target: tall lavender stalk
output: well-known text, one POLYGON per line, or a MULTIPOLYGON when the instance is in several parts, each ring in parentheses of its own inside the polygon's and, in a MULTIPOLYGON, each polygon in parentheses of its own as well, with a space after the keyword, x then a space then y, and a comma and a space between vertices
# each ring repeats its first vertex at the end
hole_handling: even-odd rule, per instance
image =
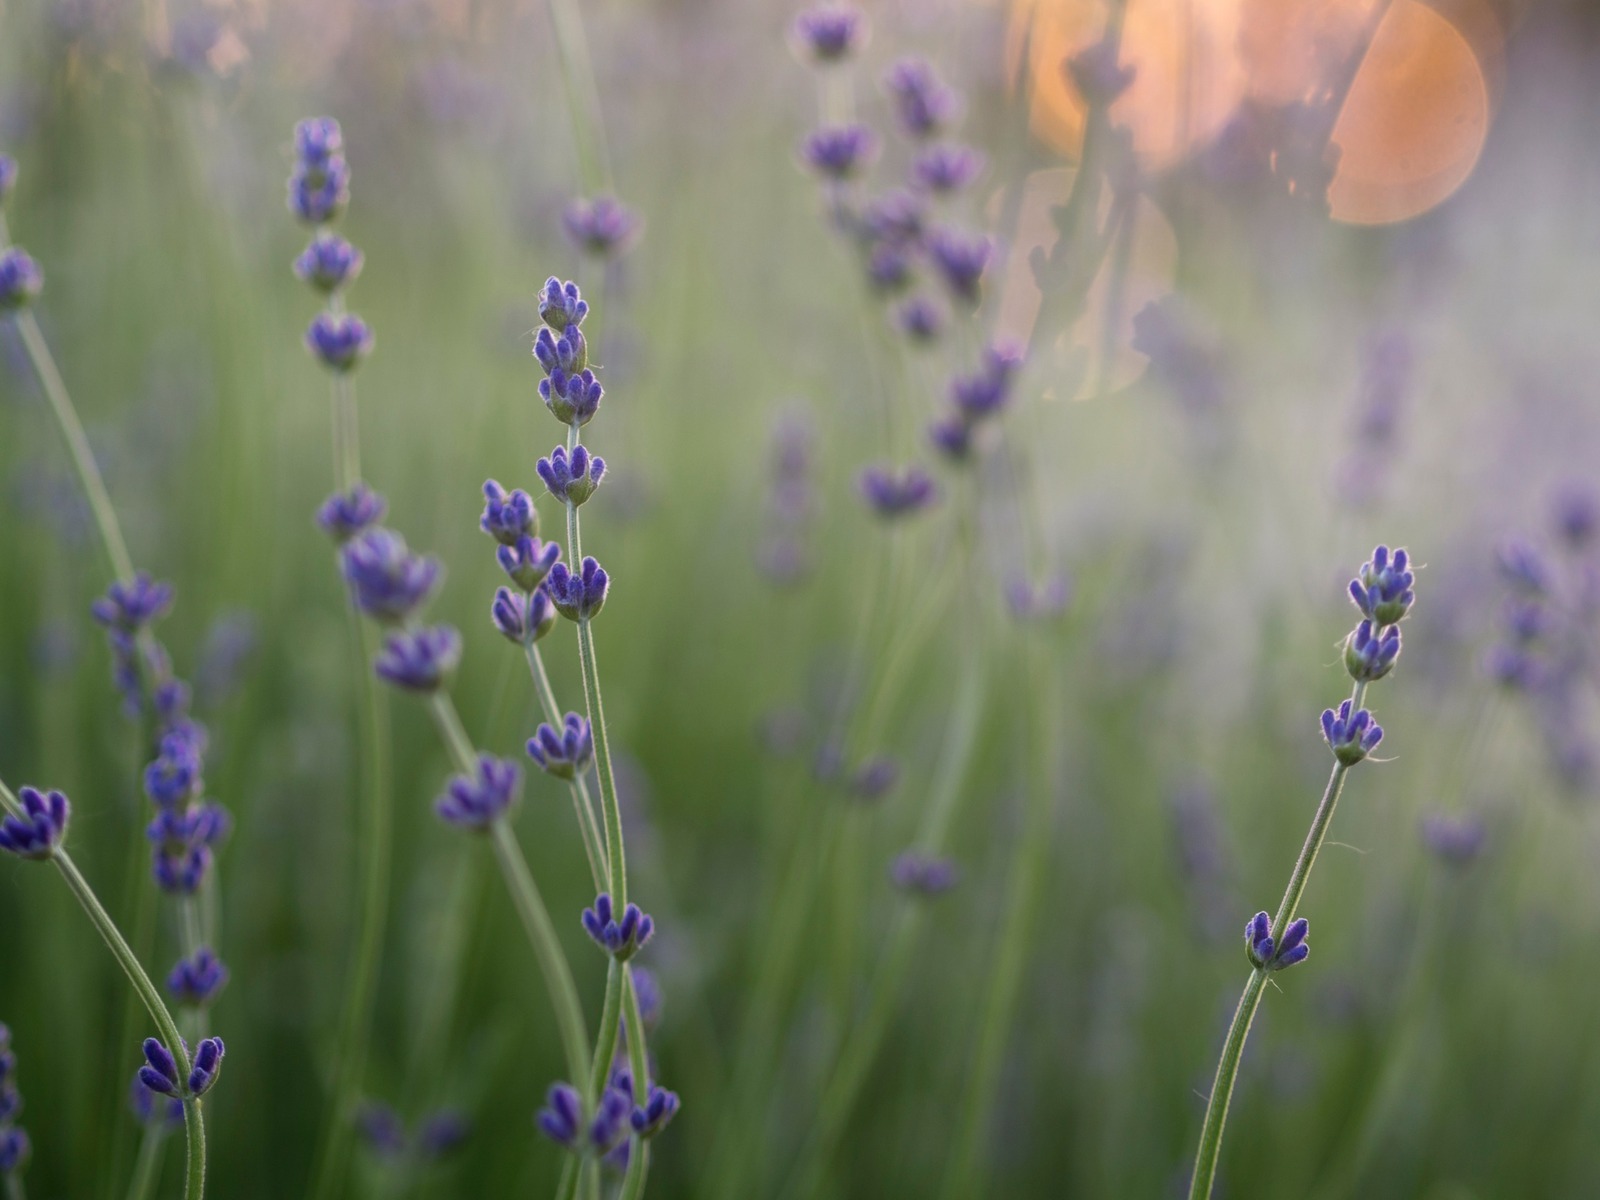
POLYGON ((44 793, 25 787, 18 796, 0 781, 0 808, 6 816, 0 822, 0 850, 21 858, 52 863, 112 953, 157 1028, 160 1040, 146 1041, 147 1058, 157 1046, 172 1068, 163 1078, 170 1085, 166 1093, 182 1102, 187 1136, 185 1200, 202 1200, 206 1168, 206 1143, 200 1098, 214 1081, 222 1047, 218 1039, 207 1039, 196 1051, 215 1043, 213 1069, 202 1076, 198 1059, 192 1062, 176 1021, 128 943, 62 845, 66 837, 71 807, 61 792, 44 793))
POLYGON ((1406 550, 1379 546, 1348 589, 1363 618, 1345 641, 1344 664, 1354 683, 1350 698, 1322 715, 1322 732, 1336 761, 1275 917, 1261 911, 1245 926, 1246 951, 1252 970, 1227 1033, 1207 1107, 1189 1194, 1191 1200, 1209 1200, 1213 1188, 1227 1113, 1249 1029, 1271 974, 1303 961, 1309 953, 1307 919, 1295 916, 1312 868, 1326 837, 1349 770, 1367 757, 1383 738, 1383 731, 1362 705, 1369 685, 1391 673, 1402 649, 1399 623, 1408 613, 1414 600, 1414 577, 1406 550))

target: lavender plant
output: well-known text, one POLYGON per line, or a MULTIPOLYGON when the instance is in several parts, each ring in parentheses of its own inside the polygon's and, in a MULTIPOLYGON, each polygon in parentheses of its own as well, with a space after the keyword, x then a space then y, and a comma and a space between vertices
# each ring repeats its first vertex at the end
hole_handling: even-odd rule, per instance
POLYGON ((1304 961, 1309 952, 1307 919, 1296 915, 1313 866, 1326 837, 1349 770, 1367 759, 1385 735, 1363 704, 1369 685, 1389 672, 1400 652, 1400 624, 1413 606, 1415 577, 1408 551, 1379 545, 1348 588, 1362 619, 1346 640, 1344 662, 1354 685, 1349 698, 1321 715, 1322 734, 1335 760, 1329 779, 1275 917, 1263 911, 1251 918, 1245 929, 1246 955, 1252 970, 1227 1033, 1207 1107, 1189 1193, 1191 1200, 1205 1200, 1212 1195, 1228 1108, 1249 1030, 1271 975, 1304 961))

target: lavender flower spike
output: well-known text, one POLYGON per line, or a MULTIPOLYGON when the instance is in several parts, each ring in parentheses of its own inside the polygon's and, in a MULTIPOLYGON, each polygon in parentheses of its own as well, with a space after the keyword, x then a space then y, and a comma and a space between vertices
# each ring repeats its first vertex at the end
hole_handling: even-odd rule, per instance
POLYGON ((553 497, 563 502, 574 506, 583 504, 597 489, 605 472, 604 459, 591 455, 581 443, 573 448, 570 459, 566 448, 558 444, 549 456, 538 460, 535 469, 553 497))
POLYGON ((1374 682, 1385 677, 1393 668, 1401 651, 1401 634, 1398 626, 1390 625, 1378 634, 1374 633, 1372 619, 1363 619, 1347 639, 1344 651, 1344 663, 1352 679, 1363 682, 1374 682))
POLYGON ((568 712, 559 731, 546 723, 541 724, 526 745, 527 754, 547 773, 565 780, 573 780, 586 771, 593 758, 592 731, 588 720, 576 713, 568 712))
POLYGON ((972 304, 979 300, 981 279, 994 253, 994 244, 986 235, 967 233, 947 228, 934 230, 928 240, 927 249, 934 265, 950 292, 957 298, 972 304))
POLYGON ((0 1131, 0 1175, 13 1174, 21 1170, 27 1163, 31 1155, 31 1143, 25 1130, 14 1127, 0 1131))
POLYGON ((65 838, 70 817, 70 805, 65 795, 56 789, 44 794, 32 787, 24 786, 18 790, 18 798, 24 810, 23 816, 6 815, 0 822, 0 849, 25 859, 42 860, 50 858, 65 838))
POLYGON ((643 224, 638 215, 614 197, 603 194, 591 200, 573 200, 562 213, 565 232, 582 249, 598 258, 608 258, 625 253, 636 241, 643 224))
POLYGON ((92 604, 91 613, 95 620, 106 628, 132 634, 152 624, 170 611, 174 592, 170 584, 153 581, 147 573, 139 571, 131 582, 114 581, 108 588, 106 595, 92 604))
POLYGON ((315 316, 307 330, 304 341, 307 349, 329 369, 339 373, 346 373, 354 369, 372 350, 375 340, 371 330, 361 318, 351 313, 320 312, 315 316))
POLYGON ((180 960, 172 969, 167 980, 168 989, 180 1004, 191 1007, 204 1007, 212 1004, 228 982, 229 973, 223 962, 207 947, 199 947, 190 958, 180 960))
POLYGON ((853 55, 865 44, 869 31, 868 22, 857 8, 828 4, 801 12, 793 24, 793 40, 797 51, 803 56, 820 65, 837 63, 853 55))
POLYGON ((546 589, 539 585, 530 592, 516 592, 504 587, 497 589, 491 608, 491 619, 496 629, 508 639, 520 645, 536 642, 543 638, 554 625, 557 615, 546 589))
POLYGON ((1363 565, 1357 579, 1350 581, 1349 590, 1356 607, 1379 628, 1397 623, 1407 614, 1415 599, 1413 587, 1415 576, 1409 565, 1408 551, 1401 549, 1391 550, 1381 545, 1374 550, 1371 560, 1363 565))
POLYGON ((590 307, 582 298, 577 283, 569 281, 565 282, 554 276, 547 279, 538 299, 540 317, 548 327, 562 334, 570 327, 580 326, 588 313, 590 307))
POLYGON ((875 159, 878 152, 878 140, 871 130, 861 124, 821 128, 808 136, 802 144, 801 151, 803 160, 812 170, 829 179, 841 181, 853 176, 875 159))
POLYGON ((374 664, 375 673, 399 687, 412 691, 429 692, 437 690, 458 664, 461 652, 460 634, 450 626, 441 625, 397 634, 389 637, 374 664))
POLYGON ((479 756, 475 777, 455 776, 448 782, 446 794, 438 798, 435 804, 436 813, 447 823, 464 830, 483 832, 514 807, 520 796, 522 776, 520 768, 513 762, 485 754, 479 756))
POLYGON ((895 886, 907 892, 926 897, 937 896, 954 888, 960 881, 960 869, 949 859, 928 856, 915 851, 906 851, 895 858, 890 868, 890 877, 895 886))
POLYGON ((630 900, 618 918, 610 894, 602 893, 597 897, 593 907, 585 909, 582 915, 583 926, 593 940, 619 962, 625 962, 647 943, 653 934, 653 920, 630 900))
POLYGON ((337 492, 329 496, 319 510, 316 518, 318 526, 340 546, 379 523, 387 511, 386 499, 363 482, 357 481, 348 492, 337 492))
POLYGON ((404 623, 427 599, 439 581, 442 568, 437 559, 412 553, 400 533, 384 528, 374 528, 347 543, 341 553, 343 572, 358 605, 366 614, 381 622, 395 624, 404 623))
POLYGON ((955 143, 939 143, 930 146, 916 157, 912 166, 912 175, 918 186, 937 194, 949 194, 962 190, 978 178, 985 166, 984 156, 970 147, 955 143))
POLYGON ((36 263, 22 248, 14 246, 0 252, 0 312, 16 310, 25 307, 43 290, 43 275, 36 263))
POLYGON ((342 130, 338 121, 333 117, 321 116, 304 119, 297 123, 294 132, 294 151, 301 163, 313 169, 325 169, 331 160, 343 150, 342 130))
POLYGON ((923 139, 933 136, 954 123, 960 112, 961 104, 958 94, 940 81, 932 65, 923 59, 908 56, 893 63, 884 76, 884 84, 902 130, 912 138, 923 139))
POLYGON ((1337 711, 1325 709, 1321 719, 1324 736, 1339 763, 1347 767, 1360 763, 1378 745, 1383 736, 1383 730, 1373 719, 1369 711, 1364 708, 1354 712, 1351 700, 1344 700, 1337 711))
POLYGON ((511 545, 502 545, 497 551, 497 558, 503 570, 523 592, 530 592, 538 588, 550 573, 560 556, 560 545, 554 542, 545 542, 536 537, 524 534, 511 545))
POLYGON ((930 476, 919 467, 911 466, 898 474, 888 467, 873 466, 863 470, 859 479, 859 488, 865 500, 883 518, 897 518, 919 511, 935 502, 938 494, 936 485, 930 476))
POLYGON ((539 519, 532 498, 523 489, 506 490, 495 480, 491 479, 484 482, 485 507, 480 519, 480 529, 503 545, 514 546, 523 535, 536 537, 539 532, 539 519))
POLYGON ((319 291, 330 295, 358 277, 364 262, 363 253, 340 235, 324 230, 315 234, 306 248, 294 261, 293 268, 297 278, 319 291))
POLYGON ((549 592, 558 612, 569 620, 585 621, 599 613, 607 597, 610 579, 593 557, 585 557, 577 574, 572 573, 565 564, 558 562, 550 570, 547 583, 549 592))

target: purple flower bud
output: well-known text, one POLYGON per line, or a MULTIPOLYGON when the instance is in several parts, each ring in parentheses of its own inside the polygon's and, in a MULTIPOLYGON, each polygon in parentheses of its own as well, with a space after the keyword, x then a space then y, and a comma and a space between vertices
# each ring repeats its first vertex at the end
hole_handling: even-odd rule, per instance
POLYGON ((539 393, 549 411, 562 423, 581 427, 589 422, 597 411, 604 394, 603 388, 589 368, 571 375, 558 367, 539 383, 539 393))
POLYGON ((917 184, 928 191, 940 194, 948 194, 962 190, 978 178, 985 166, 984 156, 970 147, 955 143, 938 143, 928 147, 918 154, 912 165, 912 176, 917 184))
POLYGON ((512 809, 520 797, 522 774, 516 763, 484 754, 479 756, 475 777, 455 776, 448 782, 446 794, 436 800, 435 809, 442 820, 460 829, 481 832, 486 831, 499 819, 512 809))
POLYGON ((548 457, 539 459, 536 464, 536 471, 545 483, 551 495, 562 502, 575 506, 583 504, 598 487, 605 472, 605 461, 597 456, 591 457, 584 445, 578 444, 572 449, 570 461, 565 447, 557 445, 548 457))
POLYGON ((1392 670, 1401 651, 1401 634, 1398 626, 1388 626, 1380 633, 1374 634, 1372 621, 1364 618, 1347 638, 1344 651, 1344 663, 1352 679, 1365 682, 1374 682, 1383 678, 1392 670))
POLYGON ((338 121, 331 117, 322 116, 304 119, 297 123, 294 133, 294 151, 300 162, 311 168, 325 168, 331 159, 343 149, 342 131, 338 121))
POLYGON ((555 1143, 576 1151, 580 1127, 583 1122, 581 1097, 576 1088, 566 1083, 559 1083, 552 1086, 547 1093, 546 1107, 538 1112, 535 1119, 539 1129, 555 1143))
POLYGON ((1002 412, 1010 400, 1013 382, 1017 369, 1017 362, 1011 356, 1012 350, 1009 346, 992 347, 986 352, 983 364, 973 373, 957 376, 950 382, 949 395, 953 406, 968 420, 974 422, 992 417, 1002 412))
POLYGON ((895 310, 894 321, 896 327, 912 341, 921 344, 930 344, 937 341, 943 332, 947 322, 946 312, 939 302, 927 295, 916 294, 903 301, 895 310))
POLYGON ((502 545, 497 551, 497 559, 504 571, 523 592, 530 592, 539 587, 550 573, 560 557, 560 546, 554 542, 544 542, 537 538, 525 534, 518 538, 514 545, 502 545))
POLYGON ((920 468, 914 465, 897 474, 891 467, 872 466, 863 470, 859 478, 859 489, 866 502, 882 517, 888 519, 901 517, 922 510, 935 502, 938 494, 936 485, 930 476, 920 468))
POLYGON ((801 147, 802 159, 813 171, 829 179, 840 181, 850 178, 866 167, 876 158, 879 148, 878 140, 871 130, 861 124, 819 128, 804 140, 801 147))
POLYGON ((580 327, 590 308, 582 299, 578 284, 570 281, 564 282, 553 276, 548 278, 538 300, 540 317, 550 329, 563 334, 571 327, 580 327))
POLYGON ((341 236, 328 231, 318 231, 306 248, 294 261, 293 269, 299 279, 325 294, 332 294, 356 278, 360 273, 364 260, 362 252, 341 236))
POLYGON ((1285 931, 1277 951, 1269 965, 1269 969, 1275 971, 1283 970, 1305 960, 1309 953, 1309 947, 1306 941, 1309 926, 1306 918, 1297 918, 1291 922, 1285 931))
POLYGON ((1060 616, 1067 609, 1072 593, 1071 579, 1062 574, 1056 574, 1036 584, 1025 576, 1013 576, 1006 589, 1006 599, 1013 616, 1020 621, 1049 619, 1060 616))
POLYGON ((199 947, 190 958, 180 959, 169 974, 167 982, 169 990, 180 1005, 199 1008, 211 1005, 228 982, 229 973, 223 962, 208 947, 199 947))
POLYGON ((308 350, 331 370, 342 373, 351 371, 373 348, 375 340, 371 330, 361 318, 352 313, 321 312, 314 317, 305 334, 304 342, 308 350))
POLYGON ((880 756, 870 759, 859 766, 850 778, 848 786, 852 794, 859 799, 873 801, 881 799, 889 794, 899 782, 901 771, 898 763, 892 758, 880 756))
POLYGON ((936 269, 950 292, 957 298, 974 305, 979 300, 981 279, 993 255, 994 245, 989 237, 980 233, 968 233, 948 228, 934 230, 927 240, 927 250, 936 269))
POLYGON ((548 376, 558 370, 568 374, 580 373, 588 367, 587 341, 577 325, 570 325, 559 336, 547 326, 540 329, 536 335, 533 353, 548 376))
POLYGON ((13 246, 0 251, 0 312, 16 310, 26 306, 39 294, 43 286, 43 274, 35 262, 21 247, 13 246))
POLYGON ((899 243, 884 241, 876 244, 869 250, 866 268, 868 284, 876 291, 882 293, 895 293, 909 286, 913 279, 912 265, 908 248, 899 243))
POLYGON ((404 622, 425 602, 440 580, 442 569, 437 559, 412 553, 400 533, 382 527, 371 529, 345 544, 341 552, 342 570, 358 605, 368 615, 382 623, 397 624, 404 622))
POLYGON ((960 882, 960 869, 949 859, 932 857, 910 849, 896 857, 890 866, 890 877, 895 886, 904 891, 925 897, 933 897, 953 889, 960 882))
POLYGON ((582 923, 592 940, 619 962, 625 962, 647 943, 653 934, 653 920, 636 905, 630 901, 620 914, 615 913, 611 896, 605 892, 596 897, 593 907, 583 910, 582 923))
POLYGON ((565 716, 562 728, 558 731, 547 723, 541 723, 526 744, 527 754, 547 773, 565 780, 573 780, 587 770, 593 758, 592 730, 588 721, 577 713, 569 712, 565 716))
POLYGON ((554 625, 557 614, 544 586, 538 586, 530 593, 512 591, 504 587, 497 589, 491 608, 491 619, 496 629, 504 636, 519 645, 534 643, 543 638, 554 625))
POLYGON ((835 63, 853 55, 865 44, 869 29, 865 16, 856 9, 840 5, 827 4, 800 13, 793 25, 793 43, 801 55, 820 65, 835 63))
POLYGON ((884 76, 884 84, 900 127, 908 136, 918 139, 930 138, 953 124, 959 115, 961 107, 960 95, 940 81, 932 65, 921 58, 907 57, 894 62, 884 76))
POLYGON ((25 1167, 31 1156, 31 1144, 27 1133, 21 1128, 0 1129, 0 1175, 12 1175, 19 1172, 25 1167))
POLYGON ((95 601, 91 607, 91 614, 98 623, 109 629, 135 634, 170 612, 173 599, 173 590, 170 584, 153 581, 147 573, 140 571, 131 582, 115 581, 109 586, 105 597, 95 601))
POLYGON ((385 498, 358 480, 348 492, 331 494, 318 511, 316 524, 340 546, 380 522, 387 510, 385 498))
POLYGON ((349 201, 350 169, 341 155, 332 155, 317 166, 304 162, 296 165, 288 181, 287 200, 289 209, 299 221, 313 226, 325 224, 335 219, 343 212, 349 201))
POLYGON ((15 186, 19 171, 17 161, 11 156, 0 152, 0 205, 4 202, 15 186))
POLYGON ((1275 947, 1270 931, 1271 915, 1264 911, 1257 913, 1246 925, 1245 938, 1248 959, 1254 967, 1265 967, 1272 959, 1275 947))
POLYGON ((571 202, 563 212, 563 223, 566 233, 579 248, 597 257, 605 258, 625 253, 636 241, 643 224, 638 216, 614 197, 603 195, 590 200, 579 199, 571 202))
POLYGON ((178 1066, 172 1054, 162 1042, 155 1038, 147 1038, 142 1047, 147 1064, 138 1069, 138 1078, 148 1089, 159 1094, 181 1098, 183 1094, 180 1084, 178 1066))
POLYGON ((472 1123, 466 1115, 456 1110, 446 1109, 435 1112, 424 1119, 416 1135, 417 1151, 424 1160, 433 1161, 445 1157, 461 1147, 471 1135, 472 1123))
POLYGON ((1499 644, 1489 648, 1483 659, 1483 669, 1488 678, 1499 685, 1516 690, 1534 690, 1545 680, 1546 671, 1539 658, 1522 646, 1513 644, 1499 644))
POLYGON ((551 567, 548 578, 548 590, 558 612, 569 620, 584 621, 599 613, 607 597, 609 585, 608 575, 593 557, 585 557, 577 574, 572 573, 565 564, 558 562, 551 567))
POLYGON ((70 805, 64 794, 55 790, 44 794, 29 785, 18 790, 18 798, 24 811, 21 816, 9 815, 0 820, 0 849, 25 859, 42 860, 50 858, 66 836, 70 815, 70 805))
POLYGON ((1119 46, 1116 40, 1108 37, 1094 43, 1067 59, 1065 67, 1068 76, 1076 90, 1086 103, 1100 107, 1110 105, 1131 86, 1136 75, 1136 67, 1119 63, 1119 46))
POLYGON ((609 1154, 626 1138, 633 1106, 630 1094, 613 1087, 607 1087, 597 1103, 595 1114, 589 1125, 587 1136, 589 1148, 594 1154, 602 1156, 609 1154))
POLYGON ((480 529, 503 545, 514 547, 523 536, 537 537, 539 530, 539 518, 532 499, 523 489, 506 490, 496 481, 490 478, 483 486, 485 508, 480 518, 480 529))
POLYGON ((191 1095, 199 1097, 208 1092, 215 1083, 219 1074, 225 1049, 222 1039, 218 1037, 208 1037, 201 1040, 197 1046, 188 1080, 188 1088, 191 1095))
POLYGON ((357 1132, 376 1156, 392 1160, 403 1158, 409 1149, 404 1125, 398 1114, 385 1104, 370 1103, 362 1106, 356 1116, 357 1132))
POLYGON ((940 418, 929 425, 927 433, 931 444, 953 463, 965 463, 971 459, 975 448, 975 427, 958 412, 940 418))
POLYGON ((1324 710, 1321 721, 1324 737, 1339 763, 1347 767, 1352 766, 1366 758, 1382 739, 1383 731, 1365 708, 1354 712, 1351 700, 1342 701, 1339 710, 1324 710))
POLYGON ((1405 549, 1396 549, 1391 553, 1388 547, 1380 545, 1374 550, 1371 560, 1363 565, 1357 579, 1350 581, 1349 592, 1358 609, 1379 628, 1398 623, 1408 612, 1414 601, 1414 572, 1409 569, 1409 556, 1405 549))
POLYGON ((1444 862, 1457 866, 1465 865, 1477 857, 1483 848, 1487 832, 1483 821, 1479 817, 1469 815, 1453 816, 1441 813, 1430 813, 1423 817, 1420 823, 1421 834, 1426 847, 1444 862))
POLYGON ((413 691, 426 692, 437 690, 458 664, 462 647, 460 635, 453 627, 441 625, 394 634, 388 638, 374 665, 377 674, 398 687, 413 691))
POLYGON ((926 199, 917 193, 903 189, 894 189, 872 199, 867 206, 861 222, 861 231, 868 239, 891 243, 907 251, 920 241, 926 230, 928 207, 926 199))
POLYGON ((1501 574, 1512 586, 1529 595, 1545 595, 1551 590, 1551 573, 1548 564, 1533 546, 1523 541, 1513 540, 1502 545, 1497 551, 1497 561, 1501 574))
POLYGON ((649 1089, 645 1105, 633 1107, 631 1118, 632 1129, 642 1138, 652 1138, 661 1132, 674 1117, 680 1105, 678 1096, 672 1092, 652 1084, 649 1089))
POLYGON ((182 805, 198 796, 204 787, 202 749, 187 737, 167 735, 161 739, 158 757, 147 765, 144 774, 144 786, 147 797, 160 808, 169 809, 182 805))

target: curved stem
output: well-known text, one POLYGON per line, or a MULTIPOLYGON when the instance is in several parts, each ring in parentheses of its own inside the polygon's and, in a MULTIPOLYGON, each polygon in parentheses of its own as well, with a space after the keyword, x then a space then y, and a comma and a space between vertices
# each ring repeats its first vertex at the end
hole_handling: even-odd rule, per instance
POLYGON ((599 1032, 595 1043, 588 1083, 587 1101, 592 1110, 603 1090, 609 1077, 616 1044, 621 1013, 623 986, 623 965, 612 959, 608 967, 606 988, 599 1032))
MULTIPOLYGON (((1190 1200, 1210 1200, 1227 1114, 1249 1028, 1262 996, 1268 973, 1265 968, 1256 968, 1251 974, 1229 1028, 1208 1102, 1189 1194, 1190 1200)), ((1349 767, 1336 761, 1271 928, 1274 944, 1281 944, 1282 935, 1294 916, 1318 853, 1326 837, 1349 767)), ((1368 684, 1357 681, 1351 695, 1352 709, 1360 709, 1368 684)))
POLYGON ((187 1158, 185 1196, 191 1200, 196 1200, 203 1195, 206 1166, 206 1145, 201 1101, 193 1096, 184 1100, 187 1158))
MULTIPOLYGON (((609 891, 609 875, 602 848, 602 840, 586 784, 581 775, 570 782, 569 787, 596 893, 609 891)), ((556 730, 561 728, 562 714, 536 643, 530 640, 523 645, 535 690, 546 719, 556 730)))
POLYGON ((604 824, 605 844, 614 905, 620 911, 627 903, 626 865, 620 814, 603 708, 591 621, 587 618, 577 622, 584 691, 595 748, 595 758, 604 824))

